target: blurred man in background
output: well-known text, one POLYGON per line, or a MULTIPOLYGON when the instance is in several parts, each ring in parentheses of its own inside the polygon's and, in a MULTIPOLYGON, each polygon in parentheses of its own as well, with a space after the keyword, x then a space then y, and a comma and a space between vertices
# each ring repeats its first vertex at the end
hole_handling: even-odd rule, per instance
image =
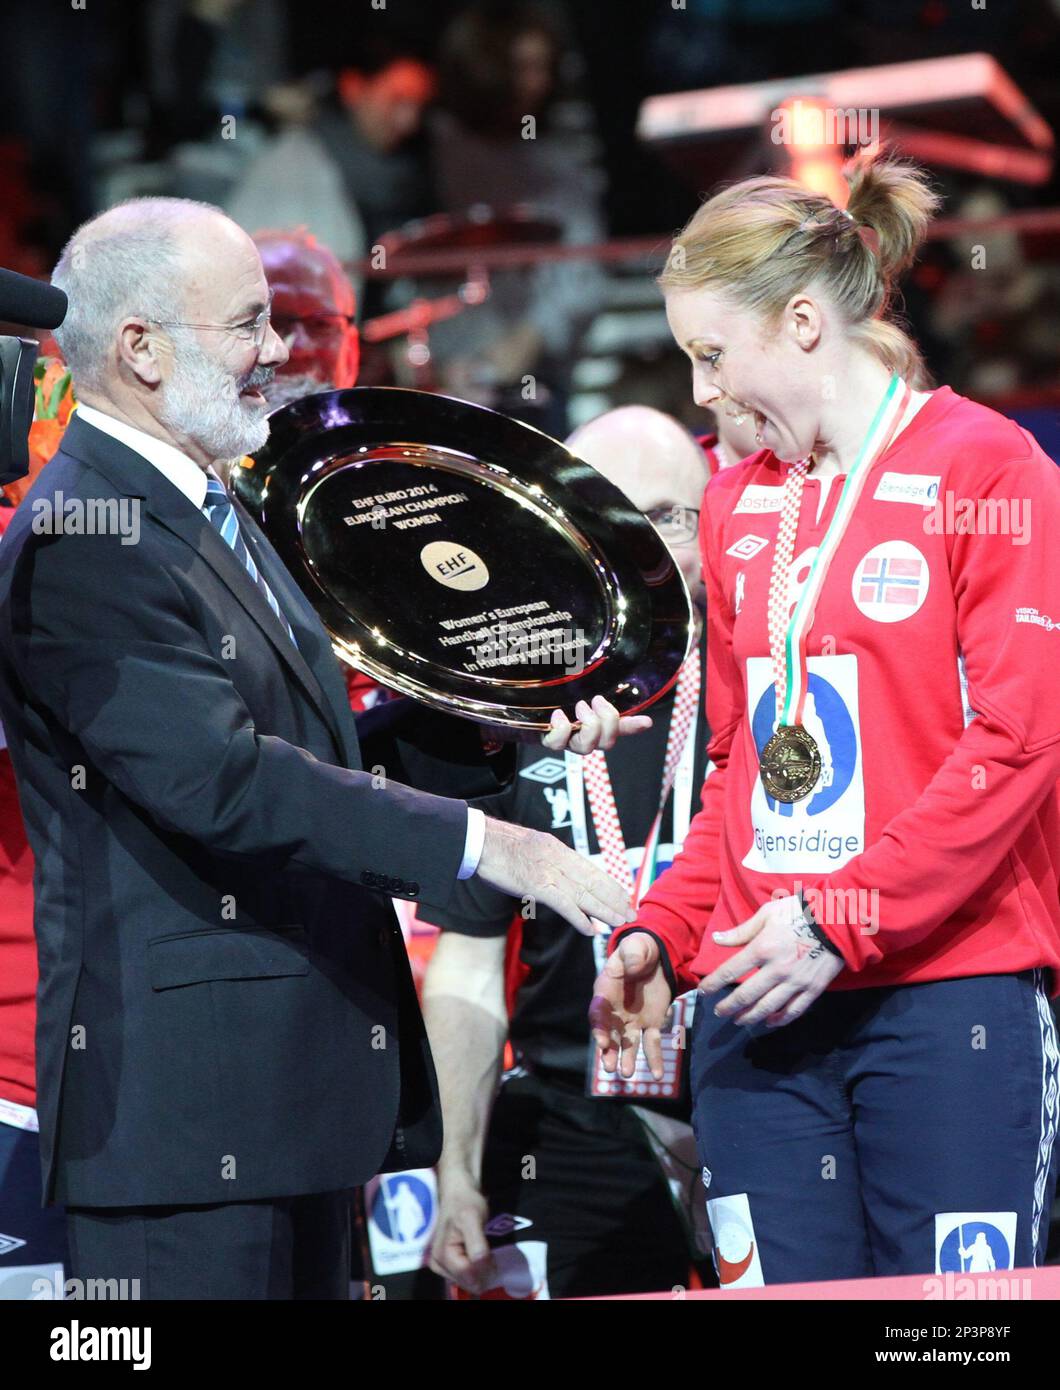
POLYGON ((302 226, 293 230, 271 229, 253 234, 272 295, 271 323, 288 348, 288 359, 265 389, 266 399, 274 409, 311 392, 351 387, 356 383, 360 358, 354 285, 333 253, 302 226))
MULTIPOLYGON (((439 1170, 440 1206, 431 1266, 465 1290, 497 1298, 497 1289, 535 1290, 532 1296, 575 1297, 686 1287, 699 1253, 691 1236, 695 1212, 703 1206, 684 1088, 675 1077, 667 1100, 643 1087, 634 1104, 598 1087, 586 1016, 596 961, 606 956, 606 937, 583 938, 545 908, 525 921, 518 901, 477 884, 463 885, 444 912, 421 904, 417 917, 444 927, 424 981, 424 1006, 441 1088, 446 1137, 439 1170), (506 1039, 512 1043, 515 1064, 498 1088, 506 1039)), ((511 787, 483 804, 494 815, 550 832, 643 891, 679 850, 706 771, 707 732, 703 720, 703 590, 697 528, 700 501, 712 464, 700 444, 670 417, 646 407, 628 406, 607 413, 574 432, 568 446, 616 485, 657 526, 695 601, 696 641, 675 689, 652 706, 653 728, 581 766, 525 746, 511 787), (657 811, 661 813, 657 846, 651 834, 657 811)))
MULTIPOLYGON (((264 229, 254 235, 272 297, 271 322, 290 354, 262 390, 273 411, 312 393, 355 386, 360 363, 360 341, 356 322, 357 302, 353 283, 332 251, 303 227, 264 229)), ((359 712, 388 697, 388 690, 361 672, 343 663, 342 669, 352 710, 359 712)))
MULTIPOLYGON (((247 230, 266 225, 305 225, 345 262, 365 256, 384 233, 433 210, 429 173, 420 134, 424 110, 435 92, 432 70, 402 44, 360 44, 358 62, 339 71, 329 96, 304 118, 290 122, 256 157, 224 203, 229 214, 247 230)), ((383 296, 373 289, 371 312, 377 312, 383 296)))

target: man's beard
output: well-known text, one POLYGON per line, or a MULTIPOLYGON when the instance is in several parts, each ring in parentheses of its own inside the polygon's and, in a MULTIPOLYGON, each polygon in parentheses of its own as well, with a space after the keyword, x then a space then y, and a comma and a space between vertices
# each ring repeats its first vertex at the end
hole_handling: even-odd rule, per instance
POLYGON ((213 459, 234 459, 261 449, 269 437, 267 407, 242 400, 239 393, 248 387, 264 388, 272 379, 275 369, 270 366, 257 366, 243 377, 234 377, 207 355, 188 329, 172 329, 173 370, 165 386, 159 419, 172 433, 192 440, 213 459))
POLYGON ((291 375, 279 374, 263 389, 271 412, 305 396, 335 389, 331 384, 306 373, 291 375))

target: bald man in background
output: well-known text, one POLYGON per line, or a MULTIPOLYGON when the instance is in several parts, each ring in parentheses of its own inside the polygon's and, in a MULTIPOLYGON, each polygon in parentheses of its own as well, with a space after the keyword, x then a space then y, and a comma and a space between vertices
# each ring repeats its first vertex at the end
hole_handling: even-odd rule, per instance
MULTIPOLYGON (((523 921, 518 900, 471 881, 461 886, 445 911, 421 904, 417 916, 443 928, 423 985, 424 1010, 439 1076, 445 1129, 431 1267, 471 1294, 534 1289, 533 1296, 570 1297, 631 1293, 688 1285, 693 1262, 709 1280, 708 1268, 690 1240, 686 1214, 675 1205, 650 1131, 664 1139, 674 1165, 669 1176, 688 1197, 702 1196, 685 1097, 634 1105, 629 1100, 586 1094, 592 1059, 586 1011, 607 938, 587 940, 546 909, 523 921), (500 1081, 506 1039, 513 1047, 515 1068, 500 1081), (506 978, 519 986, 506 995, 506 978)), ((605 759, 630 870, 636 874, 663 788, 664 766, 676 705, 693 706, 672 790, 665 797, 655 874, 664 870, 677 852, 705 776, 707 733, 703 716, 703 588, 696 522, 711 462, 693 435, 664 413, 639 405, 614 409, 575 431, 566 444, 618 487, 652 521, 667 544, 693 598, 697 639, 677 688, 651 707, 653 729, 608 750, 605 759)), ((584 792, 591 776, 566 760, 526 748, 511 787, 487 803, 492 815, 552 833, 601 862, 594 803, 584 792)))
POLYGON ((314 392, 352 387, 357 381, 360 359, 360 345, 356 319, 357 304, 354 286, 335 254, 304 228, 264 229, 253 234, 272 296, 271 324, 287 349, 288 357, 264 391, 272 410, 314 392))
MULTIPOLYGON (((355 286, 332 251, 304 227, 263 229, 253 234, 272 297, 272 325, 288 350, 288 359, 263 388, 271 412, 314 393, 356 386, 360 362, 360 339, 356 320, 357 306, 355 286)), ((342 666, 351 708, 358 713, 390 697, 388 689, 354 667, 342 666)))

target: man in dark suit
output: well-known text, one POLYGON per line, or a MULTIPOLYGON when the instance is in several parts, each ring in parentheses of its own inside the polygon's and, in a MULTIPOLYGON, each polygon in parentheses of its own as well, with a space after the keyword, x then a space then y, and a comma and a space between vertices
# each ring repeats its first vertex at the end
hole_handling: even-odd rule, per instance
MULTIPOLYGON (((139 1281, 140 1298, 344 1297, 348 1191, 379 1170, 434 1162, 441 1143, 434 1072, 389 895, 446 906, 458 877, 477 873, 501 890, 547 903, 585 931, 592 915, 614 926, 632 919, 623 890, 552 837, 487 820, 463 801, 400 785, 433 762, 429 747, 386 727, 385 778, 362 772, 357 733, 327 635, 261 532, 227 494, 212 465, 261 447, 269 432, 260 388, 287 352, 269 325, 268 287, 252 240, 214 208, 147 198, 105 212, 75 233, 52 277, 70 296, 69 316, 58 335, 81 403, 58 453, 31 488, 0 546, 0 704, 35 862, 35 928, 38 940, 38 1105, 46 1200, 67 1203, 74 1278, 139 1281)), ((584 752, 644 725, 603 704, 580 708, 578 732, 560 715, 545 744, 584 752)), ((473 787, 472 762, 455 755, 454 787, 473 787)))

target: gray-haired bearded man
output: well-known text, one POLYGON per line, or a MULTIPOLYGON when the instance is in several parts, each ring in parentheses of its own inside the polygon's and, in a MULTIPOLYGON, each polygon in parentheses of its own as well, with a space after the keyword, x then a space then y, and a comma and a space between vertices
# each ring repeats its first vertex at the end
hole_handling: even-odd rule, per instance
MULTIPOLYGON (((229 496, 213 465, 261 447, 269 434, 262 388, 287 351, 269 324, 269 289, 252 239, 216 209, 171 199, 142 199, 112 208, 77 231, 53 274, 71 301, 59 338, 81 403, 56 454, 28 493, 0 548, 0 701, 36 867, 35 927, 39 947, 38 1100, 46 1200, 68 1204, 73 1277, 135 1280, 140 1298, 345 1297, 348 1190, 383 1168, 433 1162, 441 1141, 434 1074, 390 896, 446 905, 460 876, 476 874, 510 893, 534 895, 586 931, 593 915, 612 925, 630 920, 627 894, 554 838, 491 821, 465 803, 457 774, 445 797, 408 789, 397 743, 383 757, 385 780, 365 774, 343 683, 325 631, 253 521, 229 496)), ((557 717, 548 746, 586 751, 646 725, 601 705, 579 709, 580 729, 557 717)))

